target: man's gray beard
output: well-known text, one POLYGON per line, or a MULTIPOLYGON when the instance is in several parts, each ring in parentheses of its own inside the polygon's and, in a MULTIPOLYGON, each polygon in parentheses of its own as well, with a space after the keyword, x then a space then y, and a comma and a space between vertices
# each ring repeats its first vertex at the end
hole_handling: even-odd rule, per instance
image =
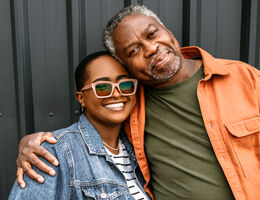
POLYGON ((160 49, 153 58, 151 62, 148 66, 148 68, 147 68, 149 73, 152 77, 153 79, 161 82, 165 82, 173 77, 178 70, 180 66, 181 60, 180 56, 177 56, 173 49, 169 48, 163 48, 165 49, 160 49), (166 51, 164 50, 170 51, 168 52, 174 53, 176 59, 175 59, 174 63, 166 63, 163 67, 165 71, 161 74, 154 74, 152 71, 152 67, 155 60, 163 51, 166 51))

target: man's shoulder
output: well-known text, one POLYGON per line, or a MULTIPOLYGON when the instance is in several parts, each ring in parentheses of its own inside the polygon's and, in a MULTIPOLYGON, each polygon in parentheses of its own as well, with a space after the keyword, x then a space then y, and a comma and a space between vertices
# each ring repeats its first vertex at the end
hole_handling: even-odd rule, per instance
POLYGON ((236 72, 241 75, 248 74, 248 75, 253 74, 257 76, 260 76, 260 71, 256 68, 246 63, 241 61, 235 60, 224 59, 216 58, 217 61, 222 64, 222 66, 230 72, 232 72, 230 73, 236 72))

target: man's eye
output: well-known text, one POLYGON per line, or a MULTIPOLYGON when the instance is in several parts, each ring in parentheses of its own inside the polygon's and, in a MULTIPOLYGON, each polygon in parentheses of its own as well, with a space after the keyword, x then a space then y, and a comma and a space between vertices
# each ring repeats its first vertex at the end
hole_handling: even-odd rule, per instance
POLYGON ((151 32, 148 34, 148 39, 152 39, 158 30, 155 30, 151 32))
POLYGON ((138 51, 138 47, 134 47, 136 48, 131 49, 129 53, 129 57, 136 55, 138 51))

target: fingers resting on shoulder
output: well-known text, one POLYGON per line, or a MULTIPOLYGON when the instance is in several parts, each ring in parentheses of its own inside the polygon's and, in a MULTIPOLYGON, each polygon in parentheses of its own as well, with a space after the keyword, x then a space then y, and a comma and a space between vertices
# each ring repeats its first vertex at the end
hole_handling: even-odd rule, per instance
POLYGON ((31 178, 41 183, 45 182, 44 181, 44 178, 32 169, 32 165, 33 165, 42 171, 54 177, 55 173, 54 169, 50 167, 38 158, 39 155, 55 166, 58 166, 59 164, 58 160, 50 153, 43 147, 40 145, 45 141, 46 141, 53 144, 57 142, 57 140, 56 140, 51 132, 40 132, 28 135, 27 135, 22 138, 20 142, 19 147, 18 157, 16 161, 17 165, 17 180, 22 189, 23 188, 24 188, 26 184, 23 178, 23 174, 25 173, 31 178))

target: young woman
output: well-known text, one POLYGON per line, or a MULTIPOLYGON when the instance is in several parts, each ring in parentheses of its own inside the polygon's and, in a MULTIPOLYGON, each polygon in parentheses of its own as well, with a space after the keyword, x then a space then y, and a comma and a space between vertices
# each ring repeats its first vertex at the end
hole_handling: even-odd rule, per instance
MULTIPOLYGON (((122 131, 121 125, 127 118, 135 105, 136 99, 137 80, 130 78, 128 73, 124 67, 116 60, 106 52, 97 52, 86 57, 78 66, 75 73, 75 77, 77 89, 76 97, 80 104, 83 112, 78 122, 66 128, 54 132, 55 136, 58 141, 56 144, 43 143, 44 147, 59 159, 60 166, 55 168, 56 174, 54 177, 46 175, 43 185, 32 180, 25 175, 25 180, 27 184, 26 189, 21 189, 16 180, 10 194, 9 199, 94 199, 150 199, 143 189, 144 181, 137 163, 132 146, 122 131)), ((35 168, 37 172, 43 175, 39 170, 35 168)))

